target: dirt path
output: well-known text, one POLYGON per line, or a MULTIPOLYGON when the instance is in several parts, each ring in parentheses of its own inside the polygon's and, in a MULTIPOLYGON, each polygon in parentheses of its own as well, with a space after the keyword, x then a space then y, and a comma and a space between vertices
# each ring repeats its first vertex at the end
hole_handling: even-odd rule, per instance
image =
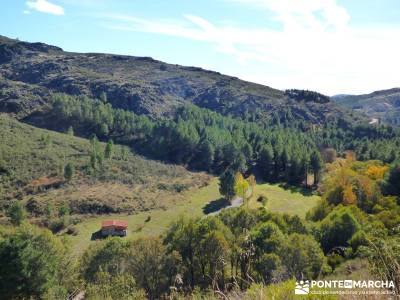
POLYGON ((243 203, 243 198, 239 197, 235 197, 237 198, 232 199, 229 205, 222 207, 221 208, 217 210, 207 214, 208 215, 215 215, 219 214, 222 210, 227 209, 235 208, 236 207, 240 207, 243 203))

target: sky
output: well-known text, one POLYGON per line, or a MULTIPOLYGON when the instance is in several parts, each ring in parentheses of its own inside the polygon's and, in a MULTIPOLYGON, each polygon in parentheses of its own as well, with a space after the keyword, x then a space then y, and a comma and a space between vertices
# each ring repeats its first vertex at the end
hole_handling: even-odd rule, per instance
POLYGON ((314 90, 328 95, 345 94, 362 94, 400 86, 400 1, 394 0, 99 0, 0 0, 2 5, 0 12, 0 35, 31 42, 43 42, 58 46, 68 51, 81 52, 98 52, 152 57, 169 63, 201 67, 280 89, 296 88, 314 90))

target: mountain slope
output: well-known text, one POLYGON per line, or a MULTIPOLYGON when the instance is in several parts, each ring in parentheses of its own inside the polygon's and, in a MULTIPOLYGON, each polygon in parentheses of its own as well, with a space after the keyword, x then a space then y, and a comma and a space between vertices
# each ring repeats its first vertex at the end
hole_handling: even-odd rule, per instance
MULTIPOLYGON (((11 200, 16 199, 23 200, 30 212, 37 216, 43 214, 47 205, 51 203, 56 207, 66 202, 74 213, 82 214, 89 213, 130 212, 140 211, 167 206, 171 203, 184 200, 181 191, 202 186, 209 180, 209 176, 202 173, 192 173, 179 166, 169 165, 145 159, 132 153, 128 148, 114 145, 113 155, 110 159, 105 158, 102 164, 94 171, 90 166, 93 145, 87 140, 64 134, 36 128, 19 122, 14 119, 4 115, 0 115, 0 191, 0 207, 7 206, 11 200), (74 176, 71 181, 66 181, 63 176, 63 167, 70 162, 75 168, 74 176)), ((105 144, 99 143, 100 152, 105 148, 105 144)))
POLYGON ((393 89, 377 91, 369 94, 359 95, 339 95, 332 97, 333 101, 346 108, 354 109, 355 110, 366 114, 371 118, 375 118, 385 123, 393 125, 400 125, 400 88, 393 88, 393 89))
POLYGON ((61 92, 74 95, 85 95, 91 98, 106 98, 114 107, 129 110, 156 118, 170 115, 182 103, 190 102, 198 106, 210 109, 225 115, 230 115, 242 118, 250 117, 264 120, 274 115, 283 116, 289 112, 296 118, 308 121, 313 124, 323 124, 329 120, 341 118, 351 122, 354 117, 330 101, 321 103, 313 98, 307 99, 265 86, 240 80, 234 77, 222 75, 218 73, 197 68, 167 64, 148 57, 137 57, 91 53, 84 54, 65 52, 60 48, 40 43, 26 43, 2 37, 0 41, 0 110, 23 118, 28 116, 35 110, 45 109, 48 105, 51 92, 61 92))

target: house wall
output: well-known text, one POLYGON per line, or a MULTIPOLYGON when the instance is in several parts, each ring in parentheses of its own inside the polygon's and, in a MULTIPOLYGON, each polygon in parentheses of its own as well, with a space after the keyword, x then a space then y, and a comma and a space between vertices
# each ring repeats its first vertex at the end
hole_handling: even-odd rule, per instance
POLYGON ((103 228, 101 231, 103 236, 126 236, 126 230, 121 230, 117 229, 114 227, 106 227, 108 228, 103 228))

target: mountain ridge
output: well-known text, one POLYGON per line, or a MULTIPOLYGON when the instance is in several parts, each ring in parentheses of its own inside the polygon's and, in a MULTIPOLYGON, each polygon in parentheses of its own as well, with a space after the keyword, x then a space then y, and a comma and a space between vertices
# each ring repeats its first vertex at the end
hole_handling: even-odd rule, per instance
POLYGON ((153 118, 162 118, 170 116, 181 105, 188 102, 203 108, 207 108, 222 114, 242 118, 252 117, 264 121, 277 114, 280 119, 290 112, 293 116, 318 125, 324 124, 328 121, 343 118, 350 122, 354 119, 363 120, 362 116, 350 116, 351 113, 332 102, 320 103, 308 99, 292 97, 292 94, 263 85, 246 81, 230 76, 196 67, 168 64, 149 57, 140 57, 111 54, 65 52, 61 48, 41 43, 28 43, 1 37, 0 42, 0 111, 9 113, 21 119, 25 118, 34 112, 48 108, 52 93, 64 93, 72 95, 82 95, 92 98, 104 98, 115 107, 133 111, 136 113, 148 115, 153 118))
POLYGON ((331 97, 332 100, 346 108, 352 109, 360 112, 368 116, 373 119, 379 119, 381 122, 396 126, 400 125, 400 117, 398 117, 400 113, 400 88, 397 87, 389 89, 376 91, 368 94, 354 95, 338 95, 331 97))

